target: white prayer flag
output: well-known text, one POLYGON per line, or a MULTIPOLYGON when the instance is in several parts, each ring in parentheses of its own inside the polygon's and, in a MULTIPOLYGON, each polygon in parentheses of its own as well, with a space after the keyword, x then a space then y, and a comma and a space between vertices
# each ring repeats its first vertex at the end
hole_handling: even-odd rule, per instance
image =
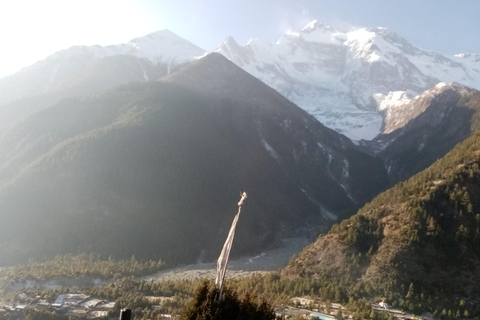
POLYGON ((247 195, 244 191, 241 195, 241 199, 238 204, 239 210, 232 223, 229 233, 225 242, 221 253, 217 261, 217 273, 215 283, 220 292, 222 291, 223 283, 225 276, 230 252, 233 242, 235 231, 236 226, 240 213, 242 204, 243 206, 243 202, 247 197, 247 195))

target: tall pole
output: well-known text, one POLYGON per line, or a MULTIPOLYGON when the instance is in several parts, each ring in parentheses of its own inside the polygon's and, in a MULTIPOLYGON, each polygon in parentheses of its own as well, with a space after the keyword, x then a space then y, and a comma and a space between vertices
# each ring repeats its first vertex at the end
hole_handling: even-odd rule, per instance
POLYGON ((239 209, 238 212, 234 218, 233 222, 226 240, 223 247, 222 251, 217 261, 217 273, 215 283, 220 292, 219 296, 219 300, 223 299, 222 298, 222 293, 223 285, 226 273, 230 251, 232 246, 235 232, 236 225, 238 221, 243 203, 247 196, 246 192, 241 193, 241 198, 238 204, 239 209))

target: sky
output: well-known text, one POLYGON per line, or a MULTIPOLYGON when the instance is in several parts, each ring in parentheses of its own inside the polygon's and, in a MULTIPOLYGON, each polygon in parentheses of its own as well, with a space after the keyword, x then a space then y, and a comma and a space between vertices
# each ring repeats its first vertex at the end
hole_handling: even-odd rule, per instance
POLYGON ((468 52, 480 54, 480 20, 478 16, 480 9, 480 1, 476 0, 288 0, 83 0, 13 0, 0 2, 0 78, 13 73, 42 59, 55 52, 77 45, 106 45, 122 43, 158 30, 167 29, 208 51, 213 51, 228 36, 235 38, 239 44, 244 45, 252 38, 262 38, 274 42, 287 32, 299 30, 314 19, 342 30, 365 27, 387 27, 420 48, 434 51, 447 55, 468 52))

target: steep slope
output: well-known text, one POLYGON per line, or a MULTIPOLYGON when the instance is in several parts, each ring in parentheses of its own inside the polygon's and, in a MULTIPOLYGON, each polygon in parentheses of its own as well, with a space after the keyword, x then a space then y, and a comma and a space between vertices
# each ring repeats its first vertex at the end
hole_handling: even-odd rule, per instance
MULTIPOLYGON (((77 46, 58 52, 31 66, 23 69, 16 74, 0 79, 0 111, 2 115, 2 124, 8 125, 30 113, 33 107, 29 104, 25 108, 25 100, 29 101, 34 97, 47 95, 55 102, 65 97, 86 94, 107 89, 124 83, 154 81, 169 73, 180 65, 192 61, 195 57, 203 55, 205 51, 167 30, 163 30, 140 38, 134 39, 125 44, 115 45, 103 47, 99 46, 77 46)), ((38 111, 45 106, 41 104, 33 110, 38 111)))
POLYGON ((409 102, 399 107, 390 108, 386 117, 386 130, 390 133, 380 135, 373 140, 371 145, 376 148, 380 157, 385 161, 386 167, 393 183, 406 179, 430 166, 434 161, 442 157, 457 144, 465 139, 480 128, 480 92, 455 83, 451 84, 441 83, 419 95, 409 102))
POLYGON ((314 20, 300 31, 286 34, 274 44, 264 40, 251 40, 246 46, 239 46, 232 37, 224 41, 217 50, 242 68, 274 88, 286 97, 313 115, 323 124, 340 132, 355 140, 363 139, 370 140, 382 131, 383 111, 398 103, 402 95, 392 93, 400 91, 410 98, 440 82, 457 82, 476 88, 480 88, 480 60, 477 55, 458 55, 454 57, 446 57, 440 54, 419 49, 392 31, 385 28, 361 29, 345 32, 314 20))
POLYGON ((219 54, 212 54, 188 65, 158 82, 132 84, 92 96, 70 98, 30 116, 4 132, 0 139, 0 199, 2 223, 0 231, 0 262, 6 263, 34 256, 46 256, 70 252, 98 252, 119 256, 160 257, 170 263, 196 260, 200 255, 211 259, 218 254, 234 213, 239 191, 247 190, 249 197, 238 227, 234 251, 238 254, 258 250, 275 244, 279 236, 293 234, 301 229, 304 234, 328 225, 332 219, 373 196, 387 181, 380 161, 359 151, 347 138, 327 128, 272 89, 240 69, 219 54))
POLYGON ((458 145, 443 158, 421 173, 381 194, 352 217, 333 227, 327 235, 321 237, 301 254, 284 272, 285 277, 312 277, 333 283, 340 288, 342 297, 347 300, 349 296, 387 297, 389 303, 412 310, 438 312, 444 309, 467 309, 471 317, 480 313, 480 292, 477 285, 480 280, 480 204, 478 196, 480 189, 480 133, 476 133, 458 145), (459 300, 465 300, 463 306, 459 300))

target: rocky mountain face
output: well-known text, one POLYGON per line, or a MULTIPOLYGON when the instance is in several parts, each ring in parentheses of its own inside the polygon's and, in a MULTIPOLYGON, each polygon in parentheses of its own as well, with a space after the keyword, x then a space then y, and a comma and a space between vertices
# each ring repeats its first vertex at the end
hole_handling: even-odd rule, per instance
POLYGON ((440 83, 403 105, 389 108, 386 117, 385 133, 378 136, 369 144, 384 161, 392 183, 407 179, 413 175, 425 169, 438 159, 443 157, 447 153, 457 144, 470 136, 476 131, 480 129, 480 92, 455 83, 451 84, 440 83))
POLYGON ((338 291, 338 299, 348 300, 349 296, 386 297, 389 304, 406 309, 419 312, 429 311, 439 316, 443 309, 457 310, 472 317, 480 313, 480 294, 477 284, 480 279, 480 222, 478 193, 480 189, 480 135, 477 131, 472 137, 459 144, 444 157, 427 169, 381 194, 350 218, 333 227, 327 235, 319 237, 315 243, 304 250, 283 272, 284 277, 291 278, 320 279, 325 287, 329 286, 338 291))
POLYGON ((133 83, 90 95, 64 99, 23 119, 4 131, 0 138, 0 200, 2 224, 0 228, 0 263, 5 264, 31 257, 80 252, 94 252, 118 256, 159 257, 170 263, 192 261, 199 257, 214 258, 220 250, 236 208, 239 192, 245 190, 250 194, 238 226, 235 248, 236 254, 260 250, 274 245, 280 236, 312 232, 330 224, 334 219, 374 196, 388 182, 380 160, 360 151, 349 139, 326 127, 272 89, 239 68, 219 54, 212 54, 187 65, 159 81, 133 83))
POLYGON ((480 56, 473 54, 462 54, 452 57, 446 57, 440 54, 419 49, 392 31, 384 28, 359 29, 347 32, 338 30, 330 26, 314 21, 300 31, 287 34, 280 38, 275 44, 262 40, 251 40, 246 46, 239 46, 232 37, 224 41, 217 50, 239 66, 275 89, 314 116, 323 124, 340 132, 355 140, 370 140, 384 131, 383 123, 385 114, 389 108, 403 103, 440 82, 456 82, 475 88, 480 88, 480 56))
POLYGON ((192 61, 197 57, 204 55, 205 51, 184 39, 167 30, 163 30, 140 38, 134 39, 127 43, 123 44, 104 47, 98 46, 76 46, 53 54, 45 59, 10 76, 0 79, 0 128, 5 127, 27 115, 51 105, 66 97, 92 93, 130 82, 141 82, 154 81, 168 74, 183 64, 192 61))

